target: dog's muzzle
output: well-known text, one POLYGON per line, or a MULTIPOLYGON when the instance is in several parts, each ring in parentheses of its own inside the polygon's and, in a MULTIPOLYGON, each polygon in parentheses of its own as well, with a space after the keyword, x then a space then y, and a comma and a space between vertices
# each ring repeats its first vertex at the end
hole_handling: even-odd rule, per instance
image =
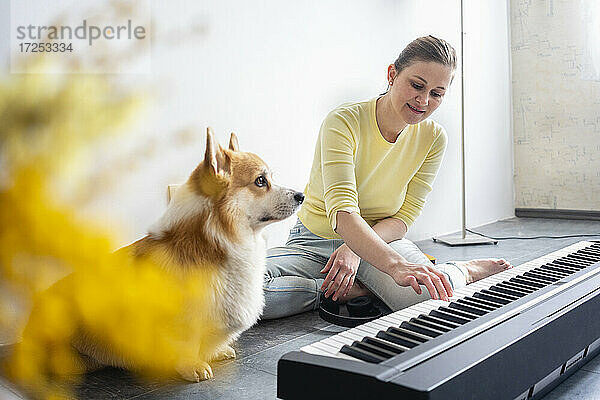
POLYGON ((296 192, 293 197, 295 201, 299 204, 302 204, 303 202, 305 197, 303 193, 301 192, 296 192))

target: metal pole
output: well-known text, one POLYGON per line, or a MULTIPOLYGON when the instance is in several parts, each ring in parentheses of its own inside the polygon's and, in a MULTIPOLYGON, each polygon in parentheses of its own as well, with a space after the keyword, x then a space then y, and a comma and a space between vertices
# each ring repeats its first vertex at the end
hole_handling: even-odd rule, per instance
POLYGON ((464 91, 465 93, 464 76, 465 71, 464 62, 464 23, 463 0, 460 0, 460 14, 461 36, 460 42, 461 64, 461 184, 462 206, 462 239, 465 239, 466 235, 466 198, 465 175, 465 118, 464 114, 465 104, 465 98, 464 91))
POLYGON ((464 17, 463 0, 460 0, 460 29, 461 33, 460 44, 460 63, 461 85, 461 176, 462 228, 460 233, 445 235, 432 238, 436 242, 440 242, 452 246, 457 246, 481 244, 497 244, 497 240, 487 238, 483 236, 467 233, 466 222, 466 205, 465 152, 465 92, 464 77, 465 73, 464 60, 464 17))

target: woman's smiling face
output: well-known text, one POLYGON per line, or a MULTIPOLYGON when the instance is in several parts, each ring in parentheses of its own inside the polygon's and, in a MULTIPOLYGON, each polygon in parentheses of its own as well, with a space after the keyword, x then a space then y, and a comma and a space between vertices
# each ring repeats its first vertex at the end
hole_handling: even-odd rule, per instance
POLYGON ((397 73, 393 65, 388 68, 388 81, 393 81, 388 93, 390 97, 392 108, 397 116, 401 118, 406 124, 415 124, 420 122, 428 117, 439 107, 452 80, 453 72, 451 68, 436 62, 415 62, 397 73))

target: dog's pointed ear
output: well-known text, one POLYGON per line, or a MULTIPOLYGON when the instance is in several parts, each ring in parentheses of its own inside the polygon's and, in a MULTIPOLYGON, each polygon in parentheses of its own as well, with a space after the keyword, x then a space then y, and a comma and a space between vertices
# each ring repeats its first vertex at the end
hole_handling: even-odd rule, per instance
POLYGON ((214 137, 214 133, 211 127, 207 127, 207 133, 206 148, 205 153, 204 162, 209 171, 215 175, 217 174, 218 170, 217 153, 218 145, 215 141, 214 137))
POLYGON ((230 137, 229 144, 229 149, 233 151, 239 151, 239 143, 236 135, 232 132, 230 137))

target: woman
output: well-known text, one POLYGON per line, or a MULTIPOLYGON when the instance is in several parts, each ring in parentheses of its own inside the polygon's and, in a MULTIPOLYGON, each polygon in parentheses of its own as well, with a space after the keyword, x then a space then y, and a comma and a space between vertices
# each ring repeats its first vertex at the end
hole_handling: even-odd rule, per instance
POLYGON ((424 254, 404 236, 409 228, 420 213, 443 158, 447 137, 443 128, 428 118, 440 105, 451 82, 456 68, 456 51, 444 40, 428 36, 416 39, 407 46, 387 71, 388 89, 386 93, 368 101, 344 104, 331 112, 325 119, 321 127, 309 181, 305 189, 305 200, 298 214, 298 222, 292 229, 286 246, 269 249, 267 257, 267 270, 264 286, 265 300, 264 319, 276 318, 318 308, 321 293, 343 302, 360 295, 375 295, 394 311, 430 298, 447 300, 455 289, 511 267, 506 261, 491 259, 444 263, 434 267, 424 254))

